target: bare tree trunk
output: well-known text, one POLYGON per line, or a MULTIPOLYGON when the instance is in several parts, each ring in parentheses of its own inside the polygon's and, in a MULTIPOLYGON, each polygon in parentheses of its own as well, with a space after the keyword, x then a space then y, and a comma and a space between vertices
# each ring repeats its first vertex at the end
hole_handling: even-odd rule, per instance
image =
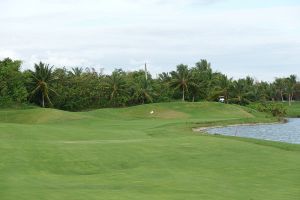
POLYGON ((280 91, 282 103, 284 101, 283 97, 283 93, 284 92, 280 91))
POLYGON ((42 94, 42 106, 44 109, 45 105, 44 94, 43 96, 42 94))
POLYGON ((229 96, 227 91, 225 94, 225 103, 228 104, 229 103, 228 100, 229 96))
POLYGON ((183 86, 182 95, 183 93, 182 100, 183 101, 185 101, 185 93, 184 88, 183 86))
POLYGON ((193 94, 193 100, 191 101, 195 102, 195 96, 193 94))
POLYGON ((289 106, 291 106, 291 98, 292 100, 291 94, 288 95, 289 101, 289 106))

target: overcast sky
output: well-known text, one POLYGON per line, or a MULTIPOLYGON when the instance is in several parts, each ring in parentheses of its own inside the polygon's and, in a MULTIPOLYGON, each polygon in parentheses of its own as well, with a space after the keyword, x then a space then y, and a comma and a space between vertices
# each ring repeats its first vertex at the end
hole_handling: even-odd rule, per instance
POLYGON ((211 62, 213 68, 235 78, 250 75, 258 79, 271 80, 275 77, 279 77, 294 74, 300 75, 300 0, 254 0, 250 1, 232 0, 25 0, 0 0, 0 58, 9 57, 23 60, 23 69, 32 68, 35 62, 43 61, 52 65, 72 67, 76 66, 100 68, 105 68, 104 73, 109 73, 115 68, 122 68, 126 70, 137 70, 147 60, 150 72, 154 75, 163 71, 174 70, 177 64, 183 63, 192 66, 200 59, 206 59, 211 62))

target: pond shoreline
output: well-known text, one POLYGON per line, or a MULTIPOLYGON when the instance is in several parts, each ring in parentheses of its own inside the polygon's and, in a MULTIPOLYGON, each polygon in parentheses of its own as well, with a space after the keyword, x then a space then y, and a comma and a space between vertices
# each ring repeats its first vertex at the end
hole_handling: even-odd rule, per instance
POLYGON ((205 131, 209 129, 220 128, 230 127, 245 126, 250 126, 265 125, 282 124, 284 124, 288 122, 288 119, 286 118, 283 119, 277 122, 263 123, 244 123, 238 124, 226 125, 210 126, 195 128, 191 129, 194 131, 192 132, 204 133, 208 133, 205 131))
POLYGON ((264 140, 294 144, 300 144, 300 119, 292 118, 288 118, 281 121, 276 122, 272 123, 254 123, 236 124, 225 126, 203 127, 198 128, 193 130, 205 135, 207 134, 211 135, 215 135, 232 136, 244 138, 251 138, 260 140, 264 140))

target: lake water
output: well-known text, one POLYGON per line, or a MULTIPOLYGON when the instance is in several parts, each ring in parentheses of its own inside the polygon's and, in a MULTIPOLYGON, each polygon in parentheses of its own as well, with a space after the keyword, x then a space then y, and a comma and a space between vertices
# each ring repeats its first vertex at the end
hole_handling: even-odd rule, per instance
POLYGON ((256 125, 236 126, 231 126, 219 128, 210 128, 205 131, 211 134, 217 134, 229 136, 245 137, 250 138, 254 138, 258 139, 276 141, 289 143, 300 144, 300 119, 288 119, 288 122, 283 124, 256 125))

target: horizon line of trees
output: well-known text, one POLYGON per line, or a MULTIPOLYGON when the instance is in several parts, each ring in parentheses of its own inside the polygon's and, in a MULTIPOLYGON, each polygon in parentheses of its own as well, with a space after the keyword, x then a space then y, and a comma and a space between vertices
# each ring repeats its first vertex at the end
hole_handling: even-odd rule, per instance
POLYGON ((206 60, 201 60, 192 67, 182 64, 178 65, 174 71, 160 73, 157 78, 153 78, 150 73, 143 70, 128 72, 121 69, 116 69, 110 74, 97 73, 94 68, 87 68, 75 67, 69 70, 64 67, 54 67, 41 62, 34 65, 34 70, 29 70, 21 71, 20 69, 22 62, 19 60, 14 60, 7 58, 0 61, 0 106, 6 106, 14 104, 31 103, 44 107, 52 107, 64 110, 77 111, 97 108, 112 107, 121 107, 156 102, 167 102, 176 100, 189 101, 218 101, 221 95, 227 103, 246 105, 252 102, 287 101, 291 104, 295 100, 300 100, 300 85, 295 74, 288 77, 277 78, 271 83, 264 81, 255 81, 255 79, 249 76, 235 80, 220 72, 215 71, 211 68, 211 64, 206 60))

